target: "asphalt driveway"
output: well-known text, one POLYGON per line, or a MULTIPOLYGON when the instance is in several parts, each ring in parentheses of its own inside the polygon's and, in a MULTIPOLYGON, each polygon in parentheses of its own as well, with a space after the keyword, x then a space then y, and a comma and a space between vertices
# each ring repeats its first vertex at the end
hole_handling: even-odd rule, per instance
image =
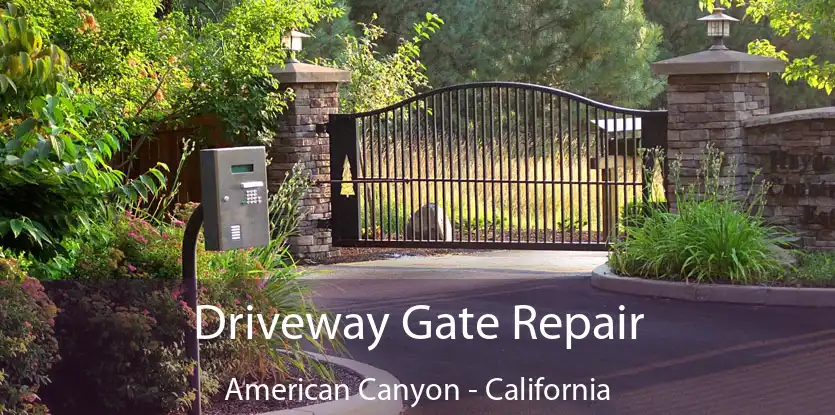
POLYGON ((336 312, 390 314, 392 325, 374 351, 366 350, 371 340, 347 342, 351 357, 389 371, 406 384, 457 384, 462 390, 459 400, 423 400, 407 411, 407 415, 524 414, 679 414, 835 414, 835 310, 746 306, 694 303, 603 293, 588 286, 588 270, 605 259, 597 253, 518 253, 506 252, 463 257, 411 258, 314 268, 315 303, 336 312), (618 314, 618 306, 624 306, 627 312, 644 314, 636 339, 616 340, 583 339, 567 350, 563 341, 531 338, 514 339, 514 307, 527 304, 541 314, 618 314), (414 340, 398 329, 405 310, 418 303, 432 307, 421 315, 427 321, 441 313, 458 314, 464 308, 476 315, 490 312, 499 318, 498 339, 414 340), (521 378, 545 378, 547 383, 563 384, 608 385, 609 400, 549 400, 499 401, 488 399, 485 384, 498 376, 508 384, 519 384, 521 378))

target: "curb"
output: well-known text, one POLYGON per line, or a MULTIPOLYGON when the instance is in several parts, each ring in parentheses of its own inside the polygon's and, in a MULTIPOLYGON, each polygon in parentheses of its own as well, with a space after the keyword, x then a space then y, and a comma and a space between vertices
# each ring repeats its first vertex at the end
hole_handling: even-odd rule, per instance
POLYGON ((590 283, 593 287, 605 291, 651 297, 656 297, 689 301, 768 306, 818 307, 835 307, 835 289, 825 288, 806 288, 720 285, 672 282, 619 276, 613 273, 607 264, 603 264, 592 271, 590 283))
MULTIPOLYGON (((359 394, 350 396, 347 400, 334 401, 297 408, 262 413, 257 415, 400 415, 405 409, 403 402, 391 400, 370 400, 362 399, 359 394)), ((368 382, 362 390, 365 396, 376 396, 382 389, 381 385, 395 385, 400 383, 394 376, 387 372, 353 360, 308 352, 311 358, 347 368, 357 373, 366 379, 375 378, 375 382, 368 382)))

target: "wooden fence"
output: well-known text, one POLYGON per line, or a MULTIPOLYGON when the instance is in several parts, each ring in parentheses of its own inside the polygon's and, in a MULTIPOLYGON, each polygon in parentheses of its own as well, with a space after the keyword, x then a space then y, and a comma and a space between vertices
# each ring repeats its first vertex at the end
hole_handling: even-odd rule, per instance
POLYGON ((223 140, 219 121, 214 117, 201 117, 193 120, 191 126, 181 129, 161 131, 154 136, 140 143, 136 138, 124 152, 113 157, 113 165, 123 171, 130 178, 135 178, 161 162, 166 164, 170 170, 167 179, 169 189, 174 185, 173 181, 177 173, 177 168, 183 153, 184 141, 199 132, 209 131, 209 139, 199 146, 195 150, 187 159, 180 173, 179 179, 181 183, 177 201, 181 203, 190 202, 199 202, 201 198, 199 152, 200 148, 215 148, 232 146, 227 141, 223 140))

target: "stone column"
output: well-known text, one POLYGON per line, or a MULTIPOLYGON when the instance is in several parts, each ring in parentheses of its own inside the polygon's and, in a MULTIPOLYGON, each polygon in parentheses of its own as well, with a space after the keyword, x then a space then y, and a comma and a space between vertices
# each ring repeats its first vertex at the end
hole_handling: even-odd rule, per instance
POLYGON ((279 122, 277 138, 267 152, 271 162, 268 167, 268 179, 271 193, 275 191, 296 163, 301 163, 310 174, 314 184, 301 201, 302 217, 297 235, 290 238, 290 248, 296 259, 305 262, 314 262, 328 257, 332 250, 330 230, 322 226, 322 222, 331 218, 330 183, 330 140, 323 127, 327 124, 329 115, 339 111, 339 84, 350 81, 350 73, 347 71, 290 61, 286 66, 273 68, 271 72, 280 83, 282 88, 291 88, 295 94, 295 100, 290 102, 279 122))
MULTIPOLYGON (((729 50, 709 50, 654 63, 651 67, 654 74, 668 76, 667 102, 668 112, 668 144, 667 157, 670 162, 680 156, 683 162, 680 177, 682 184, 693 183, 696 179, 706 147, 710 143, 738 163, 736 182, 737 195, 745 194, 750 186, 750 170, 746 163, 746 143, 743 122, 754 116, 766 115, 770 112, 768 82, 769 73, 782 71, 785 65, 782 61, 729 50)), ((666 190, 671 207, 675 208, 674 185, 670 180, 666 190)))

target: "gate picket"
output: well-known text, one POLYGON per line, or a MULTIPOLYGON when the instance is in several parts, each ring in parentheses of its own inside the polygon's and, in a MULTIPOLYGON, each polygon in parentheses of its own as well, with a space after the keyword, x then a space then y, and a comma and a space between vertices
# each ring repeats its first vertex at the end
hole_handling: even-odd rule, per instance
POLYGON ((664 185, 645 173, 643 168, 656 169, 655 152, 646 152, 640 157, 642 149, 667 147, 667 112, 621 108, 548 87, 513 82, 487 82, 453 86, 430 91, 385 108, 362 113, 332 115, 327 129, 331 140, 332 235, 334 246, 542 249, 605 249, 627 211, 656 197, 652 187, 664 185), (342 191, 347 184, 354 192, 342 191))

